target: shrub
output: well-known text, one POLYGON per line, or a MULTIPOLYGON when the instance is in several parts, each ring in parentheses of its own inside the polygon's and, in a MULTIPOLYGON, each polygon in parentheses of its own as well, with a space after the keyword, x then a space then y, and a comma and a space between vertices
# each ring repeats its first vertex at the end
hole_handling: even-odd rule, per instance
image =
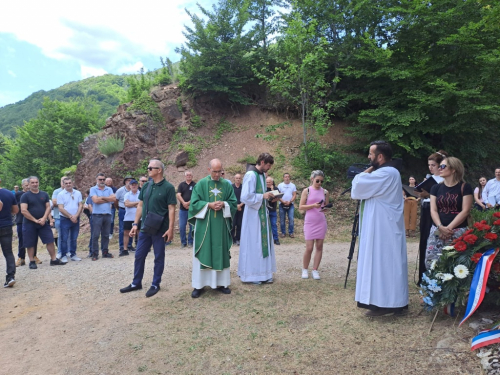
POLYGON ((98 140, 98 148, 100 152, 104 155, 109 156, 117 153, 122 151, 124 148, 125 139, 118 136, 112 136, 98 140))

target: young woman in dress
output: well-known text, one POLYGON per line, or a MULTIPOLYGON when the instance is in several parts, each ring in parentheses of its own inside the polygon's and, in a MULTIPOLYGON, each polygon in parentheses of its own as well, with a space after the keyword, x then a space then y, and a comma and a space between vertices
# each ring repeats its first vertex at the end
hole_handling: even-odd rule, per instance
MULTIPOLYGON (((418 205, 419 197, 418 199, 412 196, 406 196, 403 189, 403 193, 405 197, 404 204, 404 214, 406 233, 406 237, 415 237, 417 218, 418 205)), ((416 187, 416 179, 412 176, 409 177, 409 182, 408 186, 412 187, 416 187)))
POLYGON ((481 211, 485 210, 486 208, 482 198, 482 193, 485 186, 488 180, 484 177, 480 177, 479 180, 479 186, 475 188, 474 193, 474 202, 475 200, 474 207, 477 209, 481 211))
POLYGON ((304 223, 304 234, 306 242, 306 248, 303 259, 302 279, 309 279, 308 270, 314 246, 316 243, 316 250, 313 262, 312 277, 316 280, 321 280, 318 269, 322 258, 323 244, 327 228, 327 223, 323 207, 328 204, 329 200, 328 191, 322 188, 324 180, 324 173, 319 170, 314 170, 311 175, 311 186, 302 191, 299 209, 306 211, 304 223))
POLYGON ((471 210, 473 199, 473 193, 471 185, 464 181, 464 167, 462 163, 458 158, 448 157, 441 162, 440 169, 440 176, 445 179, 443 182, 435 185, 431 188, 431 213, 433 224, 431 228, 427 246, 425 261, 428 270, 433 260, 437 260, 442 252, 443 247, 451 244, 453 240, 461 236, 467 229, 467 218, 471 210))

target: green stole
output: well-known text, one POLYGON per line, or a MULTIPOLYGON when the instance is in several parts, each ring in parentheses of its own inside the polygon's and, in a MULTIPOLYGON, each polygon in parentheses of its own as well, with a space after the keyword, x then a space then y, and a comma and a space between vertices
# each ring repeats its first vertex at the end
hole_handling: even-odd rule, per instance
MULTIPOLYGON (((268 221, 266 213, 266 204, 267 200, 264 199, 262 204, 258 211, 261 225, 260 224, 261 230, 261 241, 263 258, 269 257, 268 240, 268 221)), ((256 193, 260 194, 264 194, 262 183, 260 177, 258 173, 254 171, 257 180, 256 187, 256 193)))

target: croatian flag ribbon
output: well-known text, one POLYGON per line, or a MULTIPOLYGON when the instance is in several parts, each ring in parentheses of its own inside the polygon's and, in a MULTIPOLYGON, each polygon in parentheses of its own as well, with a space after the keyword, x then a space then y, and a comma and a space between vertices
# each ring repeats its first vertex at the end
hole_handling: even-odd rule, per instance
POLYGON ((500 323, 497 323, 495 326, 488 330, 484 330, 480 332, 477 336, 472 339, 471 347, 471 351, 475 350, 479 348, 500 342, 500 323))
POLYGON ((465 315, 459 326, 461 326, 476 310, 482 302, 486 290, 486 286, 492 263, 498 253, 499 249, 490 249, 483 254, 478 263, 475 270, 471 284, 469 297, 465 315))
POLYGON ((455 317, 455 304, 453 303, 446 305, 443 310, 444 314, 449 315, 451 317, 455 317))

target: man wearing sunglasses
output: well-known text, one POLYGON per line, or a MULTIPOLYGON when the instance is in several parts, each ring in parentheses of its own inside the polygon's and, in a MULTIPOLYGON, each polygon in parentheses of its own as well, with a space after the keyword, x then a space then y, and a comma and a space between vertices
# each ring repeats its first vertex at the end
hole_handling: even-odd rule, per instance
POLYGON ((352 182, 351 198, 361 200, 359 229, 360 233, 355 299, 360 308, 368 309, 365 316, 374 317, 396 314, 401 314, 408 306, 408 278, 406 244, 403 209, 404 205, 400 173, 392 164, 392 148, 386 141, 376 141, 371 143, 368 157, 371 166, 365 171, 355 176, 352 182))
POLYGON ((83 208, 82 197, 81 193, 73 188, 73 184, 71 178, 67 177, 63 179, 64 190, 59 193, 57 197, 57 203, 60 215, 60 230, 59 235, 61 240, 59 244, 60 246, 61 252, 64 256, 60 260, 67 263, 66 255, 69 251, 71 261, 80 261, 81 259, 76 255, 77 245, 77 240, 79 232, 80 223, 79 219, 83 208))
POLYGON ((90 189, 90 196, 93 202, 92 221, 92 260, 94 261, 98 260, 99 254, 99 236, 101 238, 102 258, 113 258, 113 255, 109 251, 109 237, 111 222, 111 204, 115 204, 116 197, 111 188, 104 183, 106 179, 104 173, 99 173, 96 177, 97 184, 90 189))

